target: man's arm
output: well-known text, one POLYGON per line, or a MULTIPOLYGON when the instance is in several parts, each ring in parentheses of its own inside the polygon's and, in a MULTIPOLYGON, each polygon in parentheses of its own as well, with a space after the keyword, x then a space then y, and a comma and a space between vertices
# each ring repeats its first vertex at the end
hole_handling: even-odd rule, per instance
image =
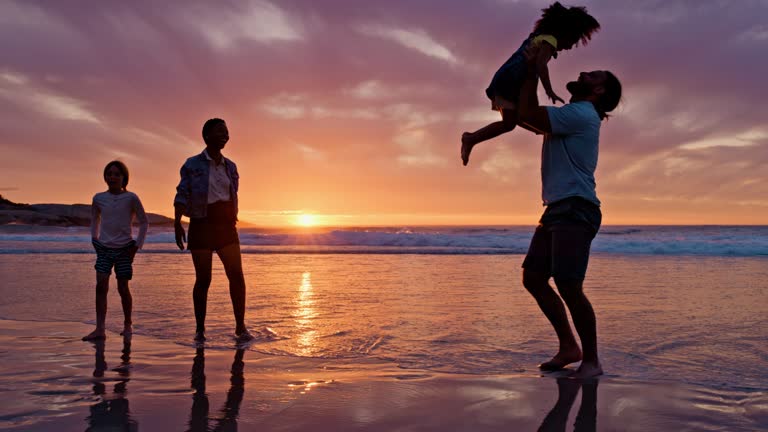
POLYGON ((551 127, 548 113, 546 107, 540 106, 537 95, 537 86, 538 82, 535 64, 537 54, 534 49, 529 48, 529 51, 525 51, 528 63, 528 72, 521 90, 518 110, 519 118, 518 122, 520 126, 536 133, 542 134, 551 133, 551 127))

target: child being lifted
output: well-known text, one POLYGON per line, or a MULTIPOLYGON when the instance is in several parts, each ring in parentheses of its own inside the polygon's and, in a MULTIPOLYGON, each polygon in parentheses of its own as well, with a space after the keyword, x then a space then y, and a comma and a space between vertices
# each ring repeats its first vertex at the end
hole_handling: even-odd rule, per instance
POLYGON ((541 18, 535 23, 533 31, 509 59, 496 72, 489 86, 486 90, 486 94, 491 101, 492 109, 500 112, 502 120, 491 123, 473 132, 464 132, 462 136, 461 156, 463 165, 467 165, 471 151, 476 144, 491 139, 514 129, 518 122, 517 105, 522 83, 524 82, 527 70, 525 52, 530 46, 538 46, 538 56, 536 60, 537 73, 549 99, 554 103, 565 101, 553 91, 547 64, 553 58, 557 58, 558 51, 569 50, 580 42, 585 46, 593 34, 600 29, 600 25, 596 19, 588 14, 585 7, 566 7, 556 2, 544 9, 541 18))

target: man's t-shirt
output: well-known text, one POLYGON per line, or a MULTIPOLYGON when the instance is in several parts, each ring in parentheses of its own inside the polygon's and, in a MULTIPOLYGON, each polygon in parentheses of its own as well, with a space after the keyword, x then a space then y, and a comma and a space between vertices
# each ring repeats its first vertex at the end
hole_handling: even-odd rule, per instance
POLYGON ((548 106, 547 108, 552 132, 544 136, 541 167, 542 183, 542 199, 545 206, 566 198, 579 196, 600 206, 595 190, 596 186, 594 175, 598 159, 599 135, 601 120, 592 103, 587 101, 566 104, 561 107, 548 106))

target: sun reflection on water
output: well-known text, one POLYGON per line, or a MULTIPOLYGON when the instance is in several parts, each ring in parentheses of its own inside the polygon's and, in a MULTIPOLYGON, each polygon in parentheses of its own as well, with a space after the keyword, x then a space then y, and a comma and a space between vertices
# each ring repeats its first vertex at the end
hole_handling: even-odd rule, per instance
POLYGON ((304 356, 311 356, 316 350, 317 336, 317 332, 313 327, 314 320, 317 315, 316 309, 314 307, 314 294, 310 272, 304 272, 302 275, 302 280, 298 290, 297 300, 296 301, 297 307, 294 314, 298 334, 297 338, 298 350, 297 354, 304 356))

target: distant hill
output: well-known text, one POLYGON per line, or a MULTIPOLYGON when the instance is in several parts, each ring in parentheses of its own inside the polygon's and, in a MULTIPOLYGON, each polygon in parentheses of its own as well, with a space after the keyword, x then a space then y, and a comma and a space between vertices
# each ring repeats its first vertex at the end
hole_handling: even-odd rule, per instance
MULTIPOLYGON (((0 195, 0 225, 11 224, 46 226, 91 226, 91 205, 83 204, 26 204, 14 203, 0 195)), ((147 213, 149 224, 155 226, 172 226, 175 220, 162 215, 151 213, 147 213)))

